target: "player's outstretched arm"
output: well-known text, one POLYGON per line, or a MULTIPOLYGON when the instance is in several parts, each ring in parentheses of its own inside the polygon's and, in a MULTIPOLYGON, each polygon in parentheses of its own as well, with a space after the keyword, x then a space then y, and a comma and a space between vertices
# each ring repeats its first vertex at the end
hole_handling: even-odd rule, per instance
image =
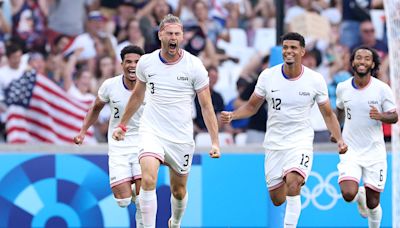
POLYGON ((93 104, 88 111, 86 115, 82 126, 80 131, 78 135, 73 138, 74 142, 74 143, 79 145, 82 144, 86 133, 90 126, 91 126, 97 121, 100 111, 102 110, 106 103, 102 102, 99 97, 96 97, 96 98, 93 104))
POLYGON ((337 140, 336 141, 338 146, 339 153, 342 154, 346 153, 347 149, 347 145, 343 141, 338 120, 331 108, 329 100, 328 101, 324 103, 319 105, 319 108, 327 127, 331 133, 333 138, 337 140))
POLYGON ((258 96, 253 92, 249 100, 236 110, 232 112, 229 112, 225 111, 221 112, 221 121, 226 124, 230 123, 233 120, 237 119, 241 119, 249 117, 255 114, 259 109, 264 102, 264 98, 262 98, 258 96))
POLYGON ((201 106, 202 113, 206 126, 211 138, 212 146, 211 150, 210 151, 210 156, 213 158, 219 158, 220 156, 219 140, 218 135, 218 125, 216 115, 214 111, 214 110, 211 99, 210 90, 207 88, 197 93, 197 94, 200 106, 201 106))
POLYGON ((139 80, 137 80, 135 86, 134 90, 133 90, 124 112, 122 116, 121 121, 117 128, 114 130, 113 135, 113 139, 118 140, 123 140, 126 132, 127 131, 126 126, 129 121, 133 115, 138 109, 143 102, 145 94, 146 87, 146 83, 139 80))

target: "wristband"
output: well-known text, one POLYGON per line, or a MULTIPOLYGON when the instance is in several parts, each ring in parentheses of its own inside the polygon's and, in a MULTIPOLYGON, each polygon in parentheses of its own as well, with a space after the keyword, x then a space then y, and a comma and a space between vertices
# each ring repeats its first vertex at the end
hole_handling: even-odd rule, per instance
POLYGON ((126 133, 127 131, 127 127, 124 125, 120 123, 118 126, 122 131, 126 133))

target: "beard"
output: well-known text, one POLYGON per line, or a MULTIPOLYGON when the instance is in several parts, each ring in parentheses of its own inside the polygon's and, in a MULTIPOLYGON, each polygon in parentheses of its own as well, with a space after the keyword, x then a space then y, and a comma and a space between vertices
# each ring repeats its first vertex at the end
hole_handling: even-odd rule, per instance
POLYGON ((368 68, 365 72, 361 72, 357 71, 357 67, 356 66, 352 66, 353 71, 360 77, 362 78, 363 77, 368 76, 366 75, 371 74, 372 69, 370 68, 368 68))

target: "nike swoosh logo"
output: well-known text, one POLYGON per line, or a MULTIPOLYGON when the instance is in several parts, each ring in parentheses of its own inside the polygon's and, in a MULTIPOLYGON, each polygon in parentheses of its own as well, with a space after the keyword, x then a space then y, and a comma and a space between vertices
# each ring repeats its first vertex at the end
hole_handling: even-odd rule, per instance
POLYGON ((149 74, 148 77, 151 77, 157 75, 155 74, 149 74))
POLYGON ((276 92, 280 90, 278 90, 271 90, 271 92, 276 92))
POLYGON ((121 101, 119 101, 112 101, 112 103, 117 103, 121 101))
POLYGON ((343 102, 346 103, 352 100, 347 100, 343 102))

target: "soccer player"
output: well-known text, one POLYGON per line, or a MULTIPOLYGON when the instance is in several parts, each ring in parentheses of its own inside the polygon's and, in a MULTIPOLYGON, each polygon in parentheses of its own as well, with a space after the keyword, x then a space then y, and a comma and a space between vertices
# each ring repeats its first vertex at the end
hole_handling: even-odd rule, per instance
POLYGON ((380 227, 382 215, 382 209, 380 205, 380 193, 384 188, 387 172, 386 152, 382 127, 382 123, 392 124, 398 122, 398 117, 392 91, 388 85, 374 77, 379 70, 380 60, 377 53, 374 49, 364 46, 355 49, 351 55, 350 62, 354 72, 354 76, 346 81, 339 83, 336 91, 337 95, 338 118, 345 117, 344 124, 343 137, 349 148, 348 152, 340 157, 340 163, 338 164, 339 176, 339 183, 343 197, 348 202, 357 202, 360 214, 364 217, 368 217, 369 228, 373 228, 380 227), (359 183, 362 178, 365 187, 359 187, 359 183))
POLYGON ((197 94, 206 126, 210 134, 212 144, 210 152, 211 157, 216 158, 220 156, 218 136, 218 126, 210 95, 208 74, 200 59, 192 55, 179 47, 183 39, 183 27, 179 18, 169 14, 160 23, 158 35, 161 42, 161 49, 155 51, 142 57, 137 65, 137 74, 138 80, 121 120, 119 127, 114 130, 113 137, 118 140, 122 140, 128 127, 126 125, 132 114, 136 112, 146 92, 146 103, 139 130, 140 140, 140 146, 139 159, 142 170, 142 187, 140 191, 140 202, 143 220, 145 227, 155 227, 157 207, 156 190, 157 177, 160 164, 164 163, 170 167, 171 199, 171 217, 168 223, 168 227, 180 227, 181 220, 187 204, 188 196, 186 189, 187 180, 191 165, 195 147, 193 136, 192 110, 194 97, 197 94))
POLYGON ((140 47, 129 45, 122 49, 120 54, 122 61, 123 74, 107 79, 100 87, 95 101, 93 105, 89 110, 84 120, 80 133, 74 139, 75 144, 82 144, 86 133, 89 127, 93 125, 98 118, 100 112, 108 102, 111 110, 111 115, 108 129, 109 159, 109 167, 110 185, 116 201, 120 207, 128 207, 132 200, 136 206, 136 221, 137 227, 143 227, 141 216, 139 201, 139 193, 141 182, 141 171, 138 159, 138 155, 139 151, 138 146, 138 133, 139 123, 143 110, 142 101, 139 105, 139 110, 126 124, 129 129, 126 133, 127 137, 124 141, 118 141, 112 138, 112 132, 118 125, 135 84, 136 84, 136 67, 140 57, 145 53, 140 47))
POLYGON ((305 53, 305 44, 304 37, 297 33, 288 33, 282 36, 282 52, 284 63, 265 70, 261 73, 254 91, 249 100, 238 109, 232 112, 221 112, 221 118, 223 122, 228 123, 233 120, 249 117, 256 113, 266 99, 268 104, 268 110, 267 129, 263 146, 266 150, 265 167, 265 174, 270 196, 274 205, 278 206, 287 201, 284 223, 284 227, 296 227, 301 211, 300 191, 310 172, 313 160, 313 142, 314 132, 310 120, 310 111, 313 104, 317 103, 329 130, 338 140, 338 149, 340 153, 346 153, 347 147, 341 136, 339 124, 335 114, 331 109, 326 84, 322 75, 306 67, 301 64, 302 57, 305 53))

